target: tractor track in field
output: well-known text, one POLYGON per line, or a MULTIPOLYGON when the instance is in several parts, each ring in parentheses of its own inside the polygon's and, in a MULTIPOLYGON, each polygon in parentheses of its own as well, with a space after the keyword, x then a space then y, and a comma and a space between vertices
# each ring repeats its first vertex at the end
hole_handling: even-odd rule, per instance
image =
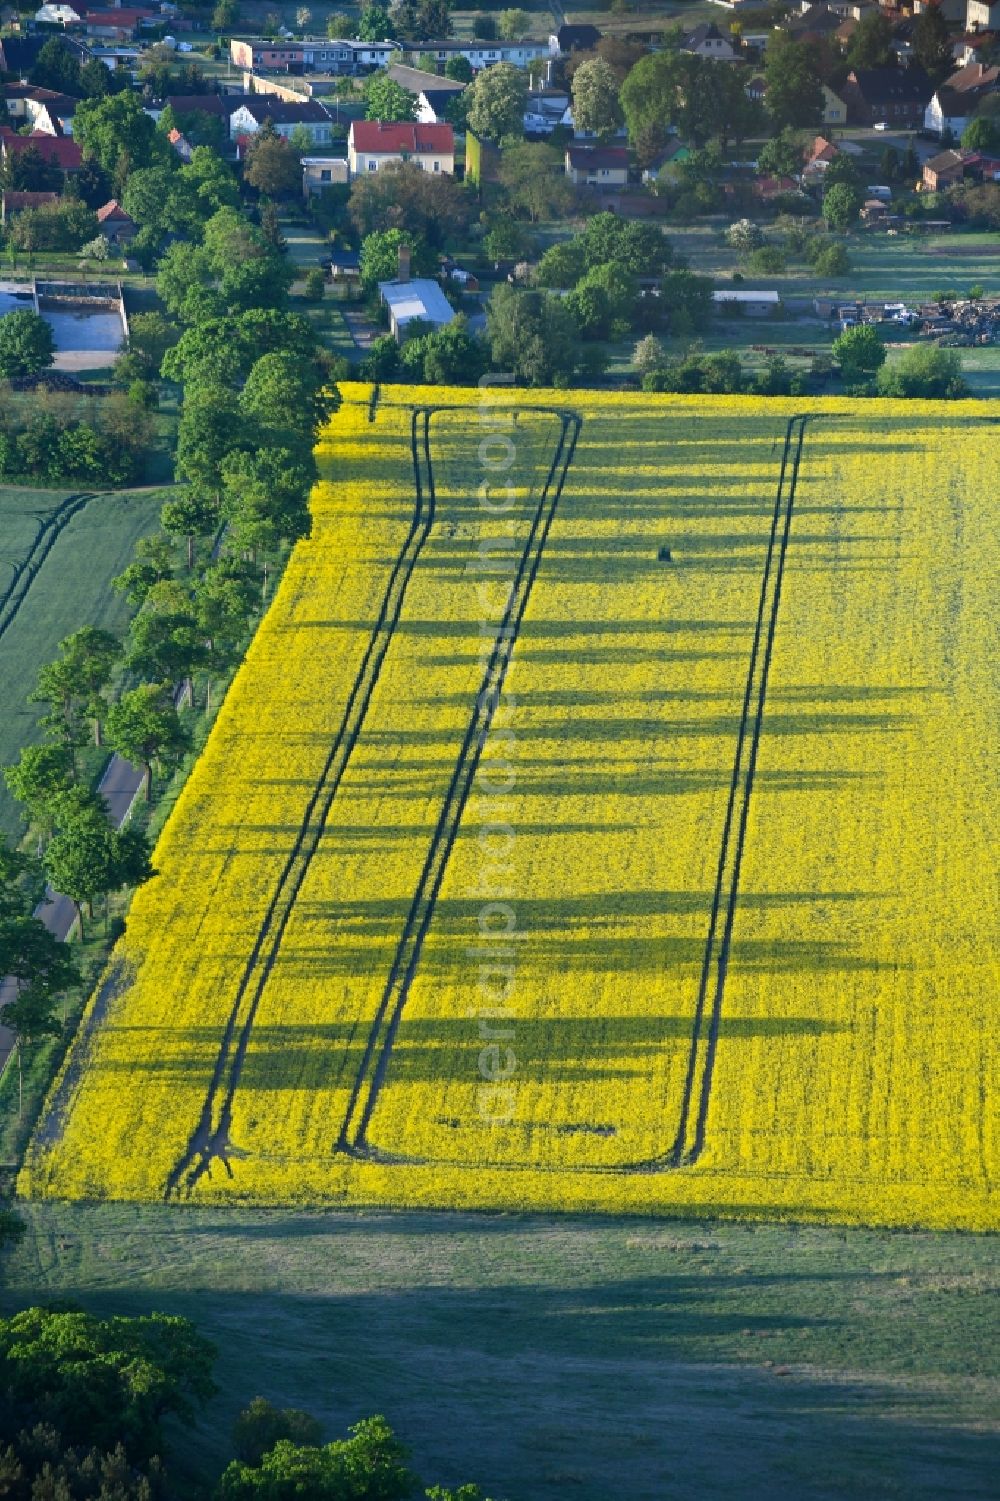
POLYGON ((257 1011, 297 899, 361 729, 404 603, 407 587, 434 520, 436 502, 430 458, 430 422, 434 408, 416 408, 412 411, 410 440, 415 490, 414 512, 409 531, 393 565, 378 616, 346 705, 343 717, 248 958, 226 1026, 200 1118, 184 1152, 169 1175, 164 1197, 190 1191, 215 1160, 221 1161, 231 1175, 230 1158, 242 1155, 229 1139, 232 1108, 257 1011), (423 461, 426 483, 420 470, 423 461))
POLYGON ((631 1172, 693 1165, 703 1149, 730 950, 738 898, 744 845, 754 781, 787 552, 808 413, 788 420, 739 728, 700 982, 692 1029, 691 1046, 675 1141, 667 1157, 631 1168, 631 1172))
POLYGON ((52 513, 42 522, 24 559, 13 567, 13 575, 10 582, 0 595, 0 639, 14 622, 21 607, 58 537, 74 517, 102 492, 81 492, 66 497, 52 513))
MULTIPOLYGON (((738 901, 743 851, 763 720, 769 672, 777 626, 782 581, 789 541, 799 471, 809 413, 790 418, 786 429, 744 694, 698 995, 692 1029, 689 1060, 677 1134, 669 1152, 642 1162, 612 1166, 594 1165, 574 1169, 531 1163, 532 1171, 565 1173, 575 1171, 622 1176, 674 1170, 694 1164, 703 1149, 734 921, 738 901), (687 1147, 693 1102, 697 1093, 691 1144, 687 1147), (698 1061, 703 1054, 700 1088, 698 1082, 698 1061)), ((357 1153, 386 1162, 430 1165, 440 1160, 432 1157, 401 1157, 365 1147, 361 1132, 357 1153)), ((491 1169, 517 1171, 529 1165, 523 1162, 491 1163, 491 1169)), ((379 1065, 382 1081, 388 1061, 388 1048, 379 1065)), ((450 1159, 440 1159, 442 1164, 457 1165, 450 1159)))
POLYGON ((583 420, 576 412, 560 411, 561 432, 512 583, 505 612, 499 624, 474 707, 402 933, 354 1083, 336 1145, 338 1151, 390 1161, 394 1158, 369 1146, 365 1137, 385 1078, 398 1029, 460 823, 477 772, 551 526, 575 452, 583 420))

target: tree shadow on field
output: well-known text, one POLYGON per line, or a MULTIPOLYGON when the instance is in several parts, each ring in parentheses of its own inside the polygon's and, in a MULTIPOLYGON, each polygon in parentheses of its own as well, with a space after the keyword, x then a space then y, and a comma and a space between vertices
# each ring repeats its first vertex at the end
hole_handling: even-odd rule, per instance
MULTIPOLYGON (((624 1472, 631 1501, 684 1501, 737 1494, 748 1501, 826 1501, 852 1494, 875 1500, 935 1501, 958 1495, 980 1501, 994 1494, 997 1436, 962 1424, 957 1401, 928 1382, 872 1375, 864 1329, 851 1305, 885 1286, 889 1272, 771 1269, 755 1263, 740 1272, 718 1264, 711 1227, 700 1229, 701 1257, 681 1249, 631 1253, 631 1267, 603 1261, 589 1225, 548 1220, 530 1242, 520 1221, 463 1216, 327 1216, 253 1217, 158 1207, 137 1209, 132 1245, 108 1234, 103 1249, 119 1280, 148 1258, 160 1233, 191 1235, 189 1264, 152 1278, 156 1309, 190 1318, 219 1348, 216 1395, 198 1427, 172 1425, 171 1440, 179 1462, 217 1474, 231 1452, 228 1438, 236 1414, 255 1395, 315 1412, 332 1438, 371 1412, 385 1412, 423 1475, 453 1485, 475 1478, 493 1494, 543 1501, 602 1501, 621 1496, 624 1472)), ((60 1289, 103 1316, 148 1313, 151 1278, 145 1274, 134 1288, 60 1289)), ((907 1313, 888 1345, 909 1371, 904 1345, 917 1316, 907 1313)), ((664 1226, 635 1221, 636 1236, 664 1226)))

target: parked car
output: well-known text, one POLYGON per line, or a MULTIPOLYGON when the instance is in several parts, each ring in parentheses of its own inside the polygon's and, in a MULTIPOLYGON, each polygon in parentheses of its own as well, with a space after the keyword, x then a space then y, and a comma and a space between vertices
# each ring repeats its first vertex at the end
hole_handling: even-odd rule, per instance
POLYGON ((888 130, 889 128, 888 122, 884 121, 874 122, 873 127, 875 131, 884 132, 888 130))

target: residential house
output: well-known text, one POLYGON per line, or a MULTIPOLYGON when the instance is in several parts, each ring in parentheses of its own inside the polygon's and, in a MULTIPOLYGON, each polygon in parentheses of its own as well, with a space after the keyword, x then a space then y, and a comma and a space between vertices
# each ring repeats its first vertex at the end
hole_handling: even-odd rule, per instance
POLYGON ((301 158, 303 195, 306 199, 320 194, 336 185, 346 184, 349 180, 349 166, 346 158, 336 158, 305 156, 301 158))
POLYGON ((930 158, 924 163, 921 186, 925 190, 935 192, 945 189, 964 177, 966 164, 972 153, 959 150, 948 149, 930 158))
POLYGON ((765 175, 754 179, 752 186, 753 195, 764 203, 788 194, 797 194, 801 191, 799 183, 793 177, 765 175))
POLYGON ((37 208, 45 204, 57 202, 60 194, 50 191, 22 191, 6 190, 0 197, 0 223, 6 224, 24 210, 37 208))
POLYGON ((327 71, 340 75, 357 75, 387 66, 400 51, 399 44, 388 40, 381 42, 363 42, 352 39, 304 39, 280 38, 274 41, 261 38, 233 38, 230 43, 230 59, 237 68, 247 71, 266 71, 302 74, 308 71, 327 71))
POLYGON ((83 18, 86 8, 82 3, 77 7, 64 3, 46 3, 41 6, 34 16, 35 22, 44 25, 55 25, 62 26, 79 25, 83 18))
POLYGON ((973 62, 951 74, 930 99, 924 114, 924 128, 939 136, 948 131, 958 138, 974 117, 983 98, 1000 91, 1000 67, 973 62))
POLYGON ((853 69, 849 74, 841 92, 847 108, 848 123, 867 126, 882 122, 901 129, 918 129, 923 123, 924 112, 933 92, 933 87, 923 69, 915 65, 905 69, 888 68, 853 69))
POLYGON ((466 88, 465 84, 428 71, 393 63, 388 70, 389 77, 415 97, 417 122, 424 124, 434 124, 446 122, 449 103, 466 88))
POLYGON ((598 27, 588 24, 564 24, 548 38, 548 54, 554 58, 567 57, 574 51, 592 51, 601 39, 602 34, 598 27))
POLYGON ((387 70, 390 78, 415 97, 417 105, 417 120, 421 123, 430 124, 439 123, 444 119, 448 101, 465 91, 466 84, 426 70, 394 63, 387 70))
POLYGON ((657 157, 642 173, 642 180, 646 185, 672 181, 676 178, 679 165, 690 158, 691 152, 689 147, 685 145, 677 138, 672 138, 657 157))
POLYGON ((827 84, 821 84, 823 95, 823 110, 820 122, 825 126, 846 126, 848 119, 848 108, 845 99, 836 93, 827 84))
POLYGON ((843 23, 843 19, 831 6, 820 4, 812 4, 801 15, 788 22, 785 29, 796 41, 810 42, 834 37, 843 23))
POLYGON ((326 108, 316 100, 306 99, 296 103, 270 97, 252 96, 243 100, 232 112, 229 123, 230 138, 234 140, 255 135, 266 121, 270 120, 277 134, 289 138, 295 130, 304 129, 313 145, 328 144, 332 138, 332 120, 326 108))
POLYGON ((69 137, 33 132, 26 136, 19 135, 9 127, 0 127, 0 159, 34 148, 44 160, 57 166, 66 174, 78 172, 82 165, 82 153, 78 144, 69 137))
POLYGON ((967 31, 1000 29, 1000 0, 967 0, 965 15, 965 26, 967 31))
POLYGON ((714 23, 702 23, 682 38, 680 50, 703 59, 731 62, 736 60, 736 51, 732 43, 719 29, 714 23))
POLYGON ((87 36, 122 43, 133 41, 138 35, 142 23, 155 20, 154 12, 146 9, 127 9, 123 7, 117 7, 104 11, 87 11, 83 19, 83 30, 87 36))
POLYGON ((984 32, 966 33, 954 43, 953 56, 958 66, 963 67, 977 60, 980 54, 1000 46, 1000 32, 984 32))
POLYGON ((79 100, 51 90, 39 88, 30 84, 18 83, 6 85, 4 91, 9 116, 19 127, 28 124, 35 131, 51 135, 72 134, 72 118, 79 100))
POLYGON ((427 54, 442 66, 457 55, 466 58, 475 72, 503 62, 522 68, 535 60, 549 58, 549 49, 545 42, 527 39, 506 41, 502 40, 458 40, 451 39, 425 41, 415 45, 421 55, 427 54))
POLYGON ((417 122, 388 123, 376 121, 352 121, 348 136, 348 160, 351 178, 378 171, 390 161, 408 160, 428 173, 453 175, 454 171, 454 131, 450 124, 423 125, 417 122))
POLYGON ((575 185, 608 188, 624 187, 628 181, 629 153, 625 147, 574 145, 567 146, 565 154, 565 174, 575 185))
POLYGON ((823 136, 816 136, 807 152, 803 168, 803 177, 810 179, 817 179, 822 178, 831 162, 841 155, 839 148, 823 136))
POLYGON ((531 136, 547 136, 559 125, 572 126, 571 97, 568 89, 547 86, 531 89, 528 94, 523 121, 525 133, 531 136))
MULTIPOLYGON (((53 33, 40 32, 35 34, 0 37, 0 70, 19 78, 27 78, 37 62, 38 55, 46 42, 52 39, 53 33)), ((78 38, 64 33, 58 35, 58 39, 63 47, 82 64, 88 60, 90 55, 86 44, 78 38)))
POLYGON ((168 140, 181 159, 186 163, 192 159, 193 147, 179 129, 173 128, 168 133, 168 140))
POLYGON ((97 209, 96 214, 101 233, 113 244, 121 245, 130 242, 138 232, 138 226, 117 200, 112 199, 97 209))

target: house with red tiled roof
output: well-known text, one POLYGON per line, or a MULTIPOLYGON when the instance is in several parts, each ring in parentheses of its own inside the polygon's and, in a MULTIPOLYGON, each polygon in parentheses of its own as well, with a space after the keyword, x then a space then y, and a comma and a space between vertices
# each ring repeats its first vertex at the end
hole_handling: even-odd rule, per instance
POLYGON ((0 196, 0 223, 5 224, 25 209, 33 209, 58 200, 59 195, 51 191, 26 191, 6 190, 0 196))
POLYGON ((82 165, 82 153, 78 144, 69 137, 33 132, 27 136, 19 135, 8 127, 0 127, 0 159, 34 148, 45 161, 58 166, 65 173, 79 171, 82 165))
POLYGON ((423 124, 415 122, 352 121, 348 137, 348 163, 352 177, 369 174, 380 170, 387 162, 406 160, 432 174, 454 174, 454 131, 450 124, 423 124))
POLYGON ((101 232, 111 243, 122 244, 132 240, 138 232, 138 225, 116 200, 112 199, 99 208, 96 213, 101 232))
POLYGON ((86 35, 95 38, 124 42, 133 40, 137 36, 142 22, 151 20, 155 17, 152 11, 142 8, 126 8, 122 7, 101 11, 97 10, 87 12, 83 19, 83 28, 86 35))

